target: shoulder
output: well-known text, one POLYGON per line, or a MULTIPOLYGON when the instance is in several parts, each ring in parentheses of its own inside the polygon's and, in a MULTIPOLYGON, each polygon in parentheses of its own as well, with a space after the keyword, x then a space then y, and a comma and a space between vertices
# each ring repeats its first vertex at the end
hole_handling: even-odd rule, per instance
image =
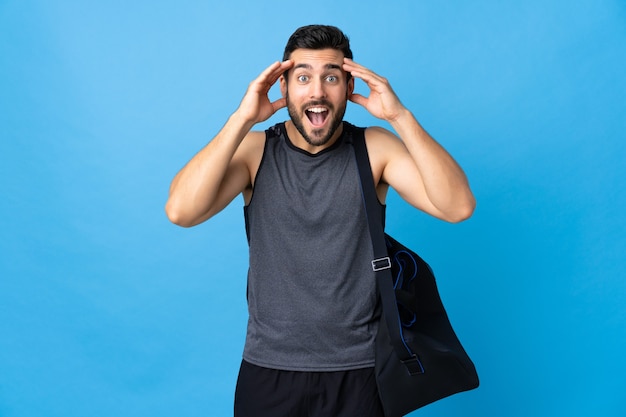
POLYGON ((371 161, 385 164, 396 155, 404 153, 406 149, 402 141, 392 132, 382 127, 376 126, 366 128, 365 133, 365 138, 368 151, 371 161))
POLYGON ((382 127, 375 126, 369 127, 365 130, 365 139, 373 175, 379 191, 379 198, 384 202, 384 187, 393 183, 393 178, 390 174, 392 166, 403 166, 405 162, 411 161, 409 152, 400 138, 395 134, 389 130, 382 127))
POLYGON ((237 150, 237 154, 241 157, 247 160, 250 158, 255 158, 259 155, 263 153, 265 142, 266 136, 265 132, 261 131, 249 131, 244 138, 240 144, 237 150))
POLYGON ((377 145, 393 145, 401 142, 398 136, 397 137, 394 133, 387 129, 379 126, 373 126, 365 128, 365 137, 369 147, 370 144, 377 145))
MULTIPOLYGON (((238 161, 241 167, 246 169, 249 177, 247 189, 250 189, 253 185, 262 160, 266 141, 266 131, 250 131, 244 138, 240 144, 233 159, 234 161, 238 161)), ((244 191, 244 198, 248 199, 249 198, 244 191)))
POLYGON ((269 127, 265 130, 253 130, 247 133, 240 145, 241 149, 247 152, 252 152, 253 154, 262 153, 264 149, 267 138, 274 138, 279 137, 285 134, 284 123, 279 123, 269 127))
POLYGON ((374 126, 365 128, 365 140, 373 176, 374 182, 376 184, 379 200, 384 203, 387 190, 387 184, 384 178, 384 173, 387 166, 392 159, 394 154, 398 153, 398 147, 403 145, 399 138, 390 131, 382 127, 374 126))

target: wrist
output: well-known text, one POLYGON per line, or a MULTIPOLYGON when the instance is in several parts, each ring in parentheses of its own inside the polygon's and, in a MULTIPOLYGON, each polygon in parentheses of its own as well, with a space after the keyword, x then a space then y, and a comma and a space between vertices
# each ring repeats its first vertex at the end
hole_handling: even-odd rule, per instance
POLYGON ((395 128, 399 126, 405 125, 407 123, 416 123, 417 121, 412 113, 406 107, 402 107, 402 109, 396 113, 395 117, 389 119, 388 122, 395 128))
POLYGON ((252 117, 240 108, 238 108, 230 117, 228 121, 233 124, 238 126, 247 131, 251 130, 252 128, 257 122, 254 117, 252 117))

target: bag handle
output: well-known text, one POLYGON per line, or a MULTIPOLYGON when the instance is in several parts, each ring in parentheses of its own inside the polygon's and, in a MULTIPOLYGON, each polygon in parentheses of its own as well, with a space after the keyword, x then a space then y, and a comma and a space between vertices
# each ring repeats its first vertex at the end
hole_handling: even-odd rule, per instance
POLYGON ((369 158, 365 141, 365 129, 344 123, 344 128, 348 128, 352 139, 359 175, 369 232, 371 237, 374 256, 372 263, 372 268, 375 273, 378 289, 381 298, 383 315, 393 348, 401 362, 406 366, 410 375, 425 373, 417 355, 407 346, 402 335, 402 326, 397 307, 397 303, 391 275, 391 261, 388 255, 384 230, 382 222, 382 210, 376 194, 369 158))

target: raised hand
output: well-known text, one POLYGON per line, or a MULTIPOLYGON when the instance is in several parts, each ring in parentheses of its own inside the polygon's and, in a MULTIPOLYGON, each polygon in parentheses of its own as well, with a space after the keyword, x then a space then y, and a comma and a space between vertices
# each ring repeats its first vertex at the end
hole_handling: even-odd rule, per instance
POLYGON ((271 88, 285 71, 289 69, 293 66, 293 61, 287 60, 283 62, 276 62, 264 70, 255 80, 250 83, 238 109, 238 113, 245 119, 253 123, 263 122, 272 116, 278 110, 286 106, 286 102, 285 98, 281 98, 273 102, 270 101, 268 94, 271 88))
POLYGON ((368 97, 358 94, 351 94, 349 100, 364 107, 369 113, 378 118, 391 122, 398 118, 405 109, 397 96, 391 87, 387 79, 356 63, 350 59, 346 58, 344 60, 343 69, 352 74, 353 77, 363 80, 369 86, 370 92, 368 97))

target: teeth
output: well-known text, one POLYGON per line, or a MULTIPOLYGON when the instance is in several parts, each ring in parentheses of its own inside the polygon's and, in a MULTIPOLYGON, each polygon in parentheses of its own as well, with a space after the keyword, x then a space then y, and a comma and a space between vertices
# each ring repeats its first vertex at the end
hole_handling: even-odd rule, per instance
POLYGON ((328 111, 324 108, 311 108, 306 111, 309 111, 315 113, 322 113, 328 111))

